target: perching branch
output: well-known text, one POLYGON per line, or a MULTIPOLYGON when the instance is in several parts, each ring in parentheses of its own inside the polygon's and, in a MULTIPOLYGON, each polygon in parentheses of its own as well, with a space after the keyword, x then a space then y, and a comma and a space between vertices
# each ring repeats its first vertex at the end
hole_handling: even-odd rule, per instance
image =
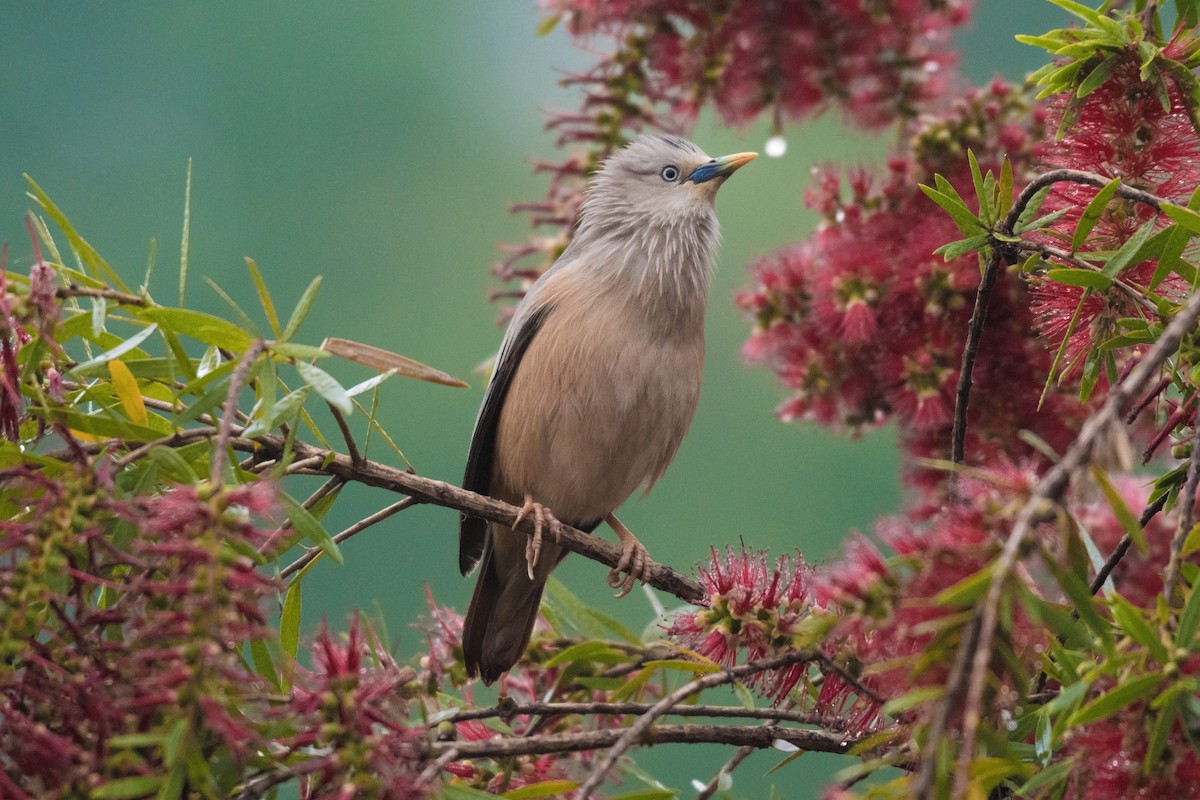
MULTIPOLYGON (((536 702, 503 707, 493 707, 460 711, 447 716, 436 716, 430 727, 446 722, 458 722, 499 717, 526 716, 598 715, 615 716, 642 716, 654 708, 652 704, 631 702, 617 703, 597 703, 536 702)), ((847 729, 848 721, 817 712, 808 712, 771 708, 747 708, 739 706, 687 705, 675 705, 666 713, 670 716, 751 719, 761 719, 819 726, 826 731, 841 731, 847 729)))
MULTIPOLYGON (((700 744, 704 743, 754 747, 760 749, 773 748, 779 742, 785 742, 801 749, 815 752, 846 753, 860 741, 860 737, 851 737, 819 731, 775 726, 696 725, 695 724, 647 726, 631 738, 628 729, 622 729, 553 734, 530 737, 511 737, 474 741, 436 742, 430 743, 428 752, 431 757, 437 757, 452 749, 462 758, 500 758, 524 755, 589 751, 610 748, 610 754, 627 738, 631 741, 620 749, 621 753, 635 745, 646 746, 669 743, 700 744)), ((579 797, 587 797, 597 786, 585 784, 580 790, 579 797)))
POLYGON ((965 445, 967 414, 974 365, 978 352, 991 294, 1001 265, 1001 253, 999 247, 993 247, 979 284, 974 307, 969 323, 967 339, 963 350, 962 359, 956 390, 956 401, 952 435, 951 462, 962 463, 965 453, 965 445))

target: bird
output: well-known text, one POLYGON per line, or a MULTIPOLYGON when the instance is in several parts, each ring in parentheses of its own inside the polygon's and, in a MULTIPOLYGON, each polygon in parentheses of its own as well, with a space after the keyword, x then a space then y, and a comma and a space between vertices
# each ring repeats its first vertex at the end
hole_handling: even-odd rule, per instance
POLYGON ((465 577, 479 566, 479 574, 463 626, 463 650, 467 674, 491 684, 514 666, 527 648, 547 578, 568 552, 541 535, 544 527, 556 536, 562 522, 589 533, 605 521, 617 534, 623 554, 607 580, 624 597, 638 579, 647 580, 649 560, 646 549, 613 513, 640 486, 648 492, 669 466, 691 423, 699 400, 704 353, 704 316, 720 233, 713 200, 724 181, 758 154, 746 151, 712 159, 689 140, 671 135, 647 135, 634 140, 605 160, 587 187, 571 243, 522 297, 507 328, 478 414, 468 454, 463 488, 522 507, 512 528, 463 513, 460 518, 459 569, 465 577), (535 523, 534 537, 514 530, 530 514, 535 523))

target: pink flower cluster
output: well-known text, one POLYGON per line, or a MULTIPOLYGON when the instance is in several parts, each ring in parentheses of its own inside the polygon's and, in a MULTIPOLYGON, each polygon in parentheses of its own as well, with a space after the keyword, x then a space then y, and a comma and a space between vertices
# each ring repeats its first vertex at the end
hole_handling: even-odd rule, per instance
POLYGON ((264 745, 262 730, 244 708, 261 702, 269 689, 264 679, 247 670, 240 650, 249 641, 272 637, 260 606, 277 589, 275 581, 260 574, 245 553, 268 544, 270 531, 258 528, 249 519, 274 507, 273 487, 261 483, 202 499, 191 486, 181 487, 163 496, 119 499, 101 476, 69 475, 54 479, 17 469, 6 475, 7 491, 26 494, 29 510, 8 519, 0 530, 0 640, 5 643, 6 668, 0 673, 0 777, 10 798, 83 795, 110 780, 154 775, 168 770, 158 741, 183 724, 189 752, 246 763, 264 745), (115 736, 140 736, 139 744, 113 745, 115 736), (113 544, 128 542, 127 552, 113 544))
MULTIPOLYGON (((1064 128, 1062 140, 1045 151, 1042 161, 1044 169, 1071 169, 1121 179, 1122 183, 1185 205, 1200 180, 1200 138, 1192 124, 1185 97, 1174 83, 1167 85, 1167 109, 1155 91, 1139 77, 1139 58, 1131 52, 1113 71, 1109 79, 1082 101, 1069 102, 1060 96, 1054 98, 1049 126, 1064 128)), ((1032 304, 1038 328, 1055 347, 1069 334, 1063 365, 1076 371, 1093 348, 1117 334, 1119 319, 1133 317, 1154 318, 1153 309, 1139 301, 1150 285, 1158 264, 1155 258, 1132 263, 1120 274, 1123 284, 1085 294, 1083 288, 1035 278, 1032 304)), ((1147 205, 1115 199, 1098 220, 1081 257, 1088 261, 1092 252, 1117 250, 1157 213, 1147 205)), ((1053 233, 1069 238, 1099 188, 1063 181, 1055 185, 1045 203, 1045 211, 1067 210, 1052 228, 1053 233)), ((1177 300, 1188 290, 1188 285, 1174 274, 1155 290, 1177 300)), ((1156 227, 1165 227, 1171 220, 1161 217, 1156 227)))
MULTIPOLYGON (((972 185, 965 156, 970 148, 984 167, 997 173, 1006 156, 1018 177, 1028 173, 1041 132, 1042 115, 1006 84, 995 82, 988 89, 972 91, 940 117, 923 117, 913 133, 914 150, 908 157, 894 157, 880 179, 859 168, 841 176, 829 168, 819 172, 805 199, 826 218, 813 237, 762 259, 750 267, 759 285, 738 296, 738 302, 758 323, 744 350, 748 359, 768 363, 793 394, 778 410, 784 420, 801 418, 856 430, 896 420, 909 456, 947 457, 961 356, 980 272, 973 253, 947 262, 933 250, 961 237, 950 218, 915 188, 938 172, 960 188, 972 185)), ((1038 401, 1052 357, 1032 334, 1033 320, 1024 283, 1002 274, 991 299, 985 345, 974 368, 971 419, 984 422, 968 427, 968 460, 988 464, 998 457, 1023 458, 1030 452, 1015 436, 1026 427, 1057 448, 1069 443, 1083 412, 1072 396, 1052 391, 1039 411, 1038 401)), ((938 485, 937 475, 918 469, 910 477, 927 488, 938 485)))
POLYGON ((325 627, 317 636, 313 646, 314 669, 304 672, 294 688, 290 704, 279 712, 299 730, 284 742, 290 751, 305 749, 318 754, 305 762, 301 793, 303 800, 373 798, 384 800, 421 800, 433 791, 428 779, 423 779, 425 728, 410 726, 407 685, 417 676, 413 669, 399 666, 373 633, 354 617, 344 638, 336 638, 325 627))
POLYGON ((776 121, 811 117, 834 104, 859 125, 874 129, 915 113, 947 88, 954 54, 948 43, 953 30, 967 21, 969 2, 962 0, 809 0, 779 4, 761 0, 738 0, 720 3, 709 0, 545 0, 545 8, 564 17, 573 36, 612 36, 621 47, 633 51, 642 65, 642 79, 658 95, 678 95, 677 112, 694 117, 703 103, 710 100, 728 124, 748 125, 763 113, 772 113, 776 121))

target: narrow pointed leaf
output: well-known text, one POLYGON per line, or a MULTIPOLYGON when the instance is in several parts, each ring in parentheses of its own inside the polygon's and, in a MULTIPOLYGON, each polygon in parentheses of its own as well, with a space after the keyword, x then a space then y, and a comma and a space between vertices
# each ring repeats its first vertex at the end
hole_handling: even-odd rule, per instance
POLYGON ((130 420, 136 424, 144 426, 148 426, 148 415, 144 400, 136 379, 125 364, 118 359, 110 359, 107 364, 111 379, 113 388, 122 406, 130 420))
POLYGON ((1156 219, 1152 218, 1140 227, 1107 262, 1102 270, 1103 274, 1114 278, 1119 275, 1121 271, 1132 264, 1141 262, 1145 258, 1140 252, 1156 227, 1156 219))
POLYGON ((298 301, 280 337, 284 341, 290 340, 295 334, 307 315, 309 311, 322 282, 322 276, 317 276, 308 285, 298 301))
POLYGON ((104 364, 115 359, 119 359, 123 355, 135 349, 143 342, 156 332, 158 324, 152 324, 130 337, 111 349, 75 366, 72 371, 86 370, 92 367, 104 364))
POLYGON ((247 257, 245 261, 250 272, 258 294, 260 302, 274 336, 279 337, 281 332, 279 320, 276 309, 257 264, 252 258, 247 257))
POLYGON ((343 564, 343 557, 339 548, 317 518, 301 504, 285 493, 281 493, 280 498, 287 516, 293 527, 309 545, 318 547, 339 564, 343 564))
POLYGON ((1111 199, 1115 194, 1121 183, 1120 178, 1115 178, 1099 190, 1084 210, 1077 225, 1072 237, 1071 248, 1073 252, 1077 252, 1090 234, 1099 220, 1111 199))
POLYGON ((300 361, 295 366, 302 379, 328 402, 344 414, 348 415, 352 413, 353 408, 350 398, 342 385, 328 373, 313 365, 306 362, 300 361))
POLYGON ((350 340, 330 337, 325 339, 321 346, 323 350, 350 361, 382 371, 392 371, 396 374, 443 385, 461 388, 469 388, 468 384, 448 374, 405 356, 367 344, 350 340))

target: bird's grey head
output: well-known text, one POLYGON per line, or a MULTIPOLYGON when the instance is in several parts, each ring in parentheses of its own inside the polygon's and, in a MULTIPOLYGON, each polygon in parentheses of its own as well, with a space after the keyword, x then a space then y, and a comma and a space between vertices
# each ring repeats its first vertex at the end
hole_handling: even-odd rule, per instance
POLYGON ((596 174, 584 200, 580 224, 562 262, 600 274, 618 286, 632 287, 641 298, 671 312, 665 318, 684 312, 702 314, 719 234, 713 202, 717 191, 729 175, 757 156, 753 153, 738 153, 718 158, 709 157, 693 143, 675 136, 647 136, 637 139, 607 160, 596 174))
POLYGON ((710 216, 717 190, 729 175, 757 155, 753 153, 738 153, 713 159, 691 142, 676 136, 641 136, 607 160, 595 176, 584 206, 585 220, 589 213, 604 215, 628 214, 645 222, 670 225, 674 221, 686 222, 698 215, 710 216))

